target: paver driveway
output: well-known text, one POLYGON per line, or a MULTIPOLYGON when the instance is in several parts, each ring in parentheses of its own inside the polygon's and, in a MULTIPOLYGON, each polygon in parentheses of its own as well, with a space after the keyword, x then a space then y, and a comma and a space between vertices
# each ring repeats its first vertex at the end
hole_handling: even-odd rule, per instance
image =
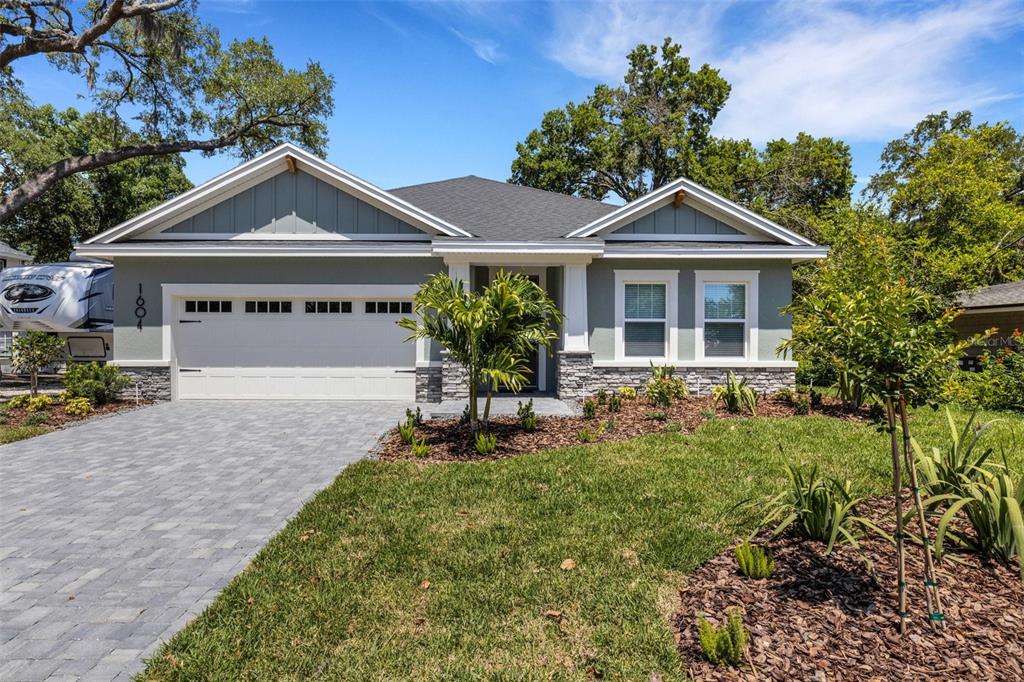
POLYGON ((45 679, 126 679, 142 668, 142 660, 206 606, 313 493, 327 485, 345 465, 364 456, 380 432, 403 416, 406 405, 392 403, 287 402, 189 402, 161 404, 0 447, 0 680, 45 679))

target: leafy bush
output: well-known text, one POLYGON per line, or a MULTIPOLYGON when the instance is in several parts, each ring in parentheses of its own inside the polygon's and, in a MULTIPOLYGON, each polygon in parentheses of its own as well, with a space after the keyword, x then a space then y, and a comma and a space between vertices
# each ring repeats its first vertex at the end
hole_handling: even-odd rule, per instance
POLYGON ((585 428, 578 430, 577 434, 578 440, 582 443, 589 443, 593 442, 596 438, 595 434, 592 430, 585 428))
POLYGON ((795 395, 794 391, 789 388, 784 387, 784 388, 777 390, 772 396, 777 400, 791 404, 792 404, 795 395))
POLYGON ((423 427, 423 417, 421 409, 418 405, 415 410, 407 408, 406 411, 406 421, 413 424, 416 427, 423 427))
POLYGON ((854 514, 855 507, 862 499, 851 494, 851 483, 833 478, 819 477, 816 464, 807 476, 793 466, 787 465, 788 486, 786 490, 758 506, 766 510, 761 526, 775 524, 772 534, 776 536, 790 529, 799 537, 826 543, 826 554, 830 554, 837 541, 845 542, 858 549, 856 526, 867 527, 888 538, 887 534, 870 521, 854 514))
POLYGON ((648 413, 647 418, 658 421, 667 421, 668 417, 667 413, 663 411, 656 411, 648 413))
POLYGON ((608 406, 609 412, 613 413, 617 413, 621 411, 623 403, 623 399, 620 395, 616 394, 612 394, 608 401, 608 406))
POLYGON ((698 639, 703 653, 710 662, 716 665, 726 665, 737 668, 741 663, 747 647, 749 637, 739 612, 735 610, 728 615, 725 623, 721 626, 717 627, 713 625, 702 616, 698 617, 697 623, 698 639))
POLYGON ((682 425, 678 423, 670 423, 663 427, 662 432, 667 433, 676 433, 682 431, 682 425))
POLYGON ((30 413, 41 412, 51 407, 55 404, 55 400, 51 396, 43 394, 41 395, 32 396, 27 402, 25 408, 30 413))
POLYGON ((517 415, 524 430, 528 432, 532 432, 536 431, 537 425, 537 416, 534 410, 532 397, 525 405, 520 401, 518 404, 517 415))
POLYGON ((712 395, 715 401, 722 403, 729 412, 737 413, 745 407, 752 415, 756 415, 757 394, 747 385, 748 381, 746 377, 738 381, 734 373, 730 371, 727 375, 725 386, 713 387, 712 395))
POLYGON ((810 412, 811 402, 810 397, 806 394, 796 394, 791 401, 791 405, 796 415, 808 415, 810 412))
POLYGON ((957 373, 956 378, 944 386, 944 398, 971 406, 994 410, 1006 410, 1024 412, 1024 348, 1024 338, 1020 330, 1015 330, 1011 336, 1009 345, 999 349, 993 353, 986 353, 979 357, 979 369, 975 372, 962 371, 957 373))
POLYGON ((105 365, 95 362, 78 364, 73 363, 68 366, 64 376, 65 389, 69 397, 86 397, 95 405, 102 405, 116 400, 119 394, 131 384, 131 378, 121 372, 116 365, 109 364, 105 365))
POLYGON ((932 495, 941 495, 955 492, 962 480, 978 480, 982 474, 982 468, 992 453, 992 448, 981 449, 980 443, 985 432, 995 424, 995 420, 984 423, 975 429, 973 425, 977 413, 973 412, 961 429, 958 429, 949 408, 945 410, 950 432, 950 442, 945 448, 933 447, 927 452, 915 439, 911 441, 922 486, 932 495))
POLYGON ((608 392, 604 389, 599 389, 596 394, 596 398, 598 405, 606 405, 608 398, 608 392))
POLYGON ((591 419, 596 418, 597 404, 593 399, 586 399, 582 405, 582 413, 584 418, 591 419))
POLYGON ((751 579, 761 579, 769 577, 774 571, 775 566, 773 558, 762 547, 755 545, 748 541, 744 541, 736 546, 734 552, 738 568, 741 574, 751 579))
POLYGON ((412 420, 410 420, 403 423, 400 422, 397 426, 402 441, 406 444, 412 444, 415 439, 415 427, 412 420))
POLYGON ((66 341, 62 338, 50 333, 39 331, 27 331, 14 337, 11 348, 11 364, 14 371, 19 372, 27 372, 30 377, 30 388, 32 395, 36 395, 38 388, 38 374, 44 368, 64 359, 66 352, 66 341))
POLYGON ((40 412, 31 414, 24 420, 23 425, 26 426, 38 426, 44 424, 47 420, 47 414, 40 412))
POLYGON ((413 441, 411 445, 411 451, 413 455, 418 458, 423 458, 429 456, 431 452, 431 447, 425 442, 425 438, 421 438, 421 439, 413 441))
POLYGON ((682 378, 675 377, 675 367, 669 365, 661 366, 652 366, 652 377, 645 386, 645 395, 652 404, 659 407, 668 407, 675 401, 687 397, 689 392, 685 382, 682 378))
POLYGON ((18 394, 9 399, 6 404, 6 408, 17 409, 25 408, 32 397, 30 394, 18 394))
POLYGON ((950 536, 959 545, 965 546, 984 555, 1009 563, 1014 556, 1018 557, 1021 581, 1024 581, 1024 478, 1015 479, 1006 467, 1002 467, 998 470, 980 469, 979 481, 964 476, 959 479, 955 492, 928 498, 925 503, 929 508, 949 504, 940 518, 936 534, 935 550, 938 555, 942 556, 946 535, 950 536), (951 528, 950 524, 961 510, 973 529, 973 536, 962 534, 951 528))
POLYGON ((855 408, 860 408, 864 403, 866 398, 864 384, 846 371, 838 371, 836 386, 838 396, 848 405, 855 408))
POLYGON ((623 386, 618 390, 618 394, 622 399, 627 400, 635 400, 637 396, 637 392, 635 388, 627 386, 623 386))
POLYGON ((482 455, 492 454, 496 451, 497 443, 497 435, 480 431, 476 434, 475 441, 475 448, 478 453, 482 455))
POLYGON ((65 401, 64 410, 68 415, 82 417, 86 416, 92 413, 94 409, 88 398, 81 397, 69 398, 65 401))

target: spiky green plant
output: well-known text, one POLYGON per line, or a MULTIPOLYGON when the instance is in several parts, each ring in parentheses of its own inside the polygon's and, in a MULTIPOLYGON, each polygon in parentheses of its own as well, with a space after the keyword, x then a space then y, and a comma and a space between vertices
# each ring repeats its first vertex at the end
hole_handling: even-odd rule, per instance
POLYGON ((775 565, 772 555, 758 545, 754 545, 748 540, 737 545, 734 550, 737 566, 741 574, 751 579, 761 579, 769 577, 774 571, 775 565))
POLYGON ((726 665, 732 667, 737 667, 741 664, 747 648, 749 637, 738 610, 733 610, 728 615, 724 624, 717 627, 713 625, 702 616, 698 616, 697 625, 698 639, 703 653, 710 662, 716 665, 726 665))
POLYGON ((612 394, 609 398, 608 403, 608 408, 609 412, 613 413, 617 413, 621 411, 623 403, 623 399, 620 395, 616 394, 612 394))
POLYGON ((981 470, 993 452, 991 447, 981 448, 982 437, 998 420, 992 420, 973 428, 977 412, 973 411, 962 427, 958 428, 951 412, 947 406, 945 412, 950 433, 950 441, 944 448, 934 447, 926 451, 914 438, 910 439, 915 455, 915 464, 921 476, 921 484, 933 495, 942 495, 952 493, 956 491, 962 479, 977 480, 981 475, 981 470))
POLYGON ((482 455, 492 454, 496 451, 497 443, 497 435, 481 431, 476 434, 475 439, 475 448, 478 453, 482 455))
POLYGON ((412 442, 411 447, 411 451, 414 457, 421 458, 428 457, 431 452, 431 446, 426 443, 425 438, 421 438, 412 442))
POLYGON ((418 405, 414 411, 408 407, 406 410, 406 418, 407 422, 411 422, 414 426, 419 427, 423 426, 423 417, 421 409, 418 405))
POLYGON ((588 419, 592 419, 596 417, 597 407, 597 402, 591 399, 586 399, 582 405, 582 413, 584 418, 588 419))
POLYGON ((415 428, 414 423, 411 421, 401 422, 398 425, 399 434, 402 440, 406 444, 412 444, 415 438, 415 428))
POLYGON ((961 475, 953 492, 928 498, 924 503, 931 509, 948 505, 939 520, 935 540, 936 554, 942 556, 947 535, 956 544, 1009 564, 1015 555, 1018 560, 1021 580, 1024 581, 1024 478, 1015 479, 1005 465, 997 469, 990 468, 974 470, 975 477, 961 475), (971 526, 974 535, 962 534, 950 525, 961 510, 971 526))
POLYGON ((712 396, 715 401, 722 403, 729 412, 737 413, 746 408, 751 415, 755 415, 758 397, 755 391, 747 385, 749 380, 745 377, 738 381, 734 373, 730 371, 727 375, 726 382, 723 386, 717 386, 712 389, 712 396))

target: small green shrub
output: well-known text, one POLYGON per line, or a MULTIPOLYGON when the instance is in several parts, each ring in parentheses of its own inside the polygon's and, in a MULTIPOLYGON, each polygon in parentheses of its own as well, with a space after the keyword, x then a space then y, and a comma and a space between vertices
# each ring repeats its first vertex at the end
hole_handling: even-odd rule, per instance
POLYGON ((497 445, 497 435, 480 431, 475 438, 475 448, 477 452, 482 455, 487 455, 492 454, 496 451, 497 445))
POLYGON ((676 433, 682 431, 682 425, 678 423, 669 423, 663 427, 662 431, 666 433, 676 433))
POLYGON ((713 625, 702 616, 698 617, 697 623, 698 639, 703 653, 710 662, 716 665, 726 665, 732 667, 738 667, 741 663, 747 647, 749 637, 738 610, 733 610, 727 617, 726 622, 721 626, 717 627, 713 625))
POLYGON ((606 405, 608 398, 608 392, 604 389, 599 389, 596 394, 596 398, 598 405, 606 405))
POLYGON ((792 403, 795 395, 793 391, 789 388, 784 387, 784 388, 777 390, 772 396, 777 400, 788 403, 792 403))
POLYGON ((663 411, 655 411, 648 413, 647 418, 658 421, 667 421, 668 417, 667 413, 663 411))
POLYGON ((796 415, 808 415, 810 412, 811 403, 809 395, 804 394, 796 394, 791 401, 791 405, 796 415))
POLYGON ((747 385, 748 381, 746 377, 740 380, 737 379, 734 373, 730 371, 727 376, 725 385, 714 387, 711 392, 715 401, 722 403, 727 410, 732 413, 737 413, 746 408, 752 416, 756 414, 757 393, 747 385))
POLYGON ((603 422, 603 429, 607 432, 611 432, 615 430, 616 426, 616 420, 614 416, 603 422))
POLYGON ((64 410, 68 415, 82 417, 86 416, 92 413, 94 409, 88 398, 81 397, 69 398, 65 401, 64 410))
POLYGON ((22 425, 31 427, 43 425, 47 420, 47 414, 40 412, 28 415, 24 421, 22 425))
POLYGON ((753 544, 747 540, 736 546, 734 552, 737 566, 741 574, 751 579, 763 579, 769 577, 774 571, 775 565, 772 556, 761 547, 753 544))
POLYGON ((700 413, 703 418, 709 420, 715 419, 717 417, 716 413, 713 409, 703 408, 700 413))
POLYGON ((41 412, 51 407, 55 404, 55 400, 49 395, 42 394, 31 397, 24 408, 30 413, 41 412))
POLYGON ((521 424, 524 430, 529 433, 533 433, 537 430, 538 420, 537 415, 529 415, 521 419, 521 424))
POLYGON ((116 400, 121 392, 131 384, 131 378, 121 372, 116 365, 91 362, 79 364, 73 363, 68 366, 64 376, 65 389, 69 397, 86 397, 95 405, 102 405, 116 400))
POLYGON ((586 399, 582 405, 582 413, 584 418, 588 419, 592 419, 596 417, 597 407, 597 403, 591 399, 586 399))
POLYGON ((470 409, 468 403, 463 409, 459 419, 459 424, 465 425, 470 423, 470 409))
POLYGON ((411 451, 414 457, 420 458, 424 458, 429 456, 431 452, 431 447, 425 442, 425 438, 421 438, 418 440, 414 440, 411 446, 411 451))
POLYGON ((689 391, 684 380, 675 376, 675 367, 669 365, 659 366, 652 365, 652 378, 645 384, 645 395, 652 404, 658 407, 669 407, 674 401, 682 399, 689 395, 689 391))
POLYGON ((621 411, 623 403, 623 399, 620 395, 616 394, 612 394, 608 401, 608 406, 609 412, 613 413, 617 413, 621 411))
POLYGON ((578 440, 582 443, 590 443, 595 441, 596 437, 595 433, 591 430, 587 428, 582 428, 577 433, 578 440))
POLYGON ((13 409, 18 409, 25 408, 28 404, 32 397, 30 394, 19 394, 9 399, 6 404, 6 407, 13 409))
POLYGON ((1024 362, 1024 335, 1018 328, 1011 335, 1007 345, 991 353, 987 352, 978 357, 978 371, 974 372, 962 371, 944 387, 944 398, 971 406, 994 410, 1006 410, 1024 412, 1024 362))
POLYGON ((518 404, 517 415, 524 430, 531 433, 536 431, 538 422, 537 417, 534 411, 534 407, 532 398, 525 404, 520 401, 518 404))
POLYGON ((637 392, 635 388, 627 386, 622 386, 618 391, 618 395, 624 400, 635 400, 637 396, 637 392))
POLYGON ((406 444, 412 444, 415 439, 415 426, 411 420, 403 423, 398 423, 397 427, 402 441, 406 444))
POLYGON ((423 427, 423 417, 421 409, 418 405, 415 410, 407 408, 406 411, 406 421, 412 423, 416 427, 423 427))

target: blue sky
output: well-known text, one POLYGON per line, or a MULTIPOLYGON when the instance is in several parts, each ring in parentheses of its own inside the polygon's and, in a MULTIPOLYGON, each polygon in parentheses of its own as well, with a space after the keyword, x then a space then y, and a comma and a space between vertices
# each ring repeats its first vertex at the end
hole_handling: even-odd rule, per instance
MULTIPOLYGON (((1007 120, 1024 131, 1024 0, 911 3, 879 2, 866 3, 741 1, 695 2, 345 2, 337 1, 201 0, 200 16, 220 29, 223 39, 267 35, 283 62, 296 67, 314 59, 336 77, 336 109, 330 123, 329 161, 385 188, 469 174, 506 180, 517 142, 538 125, 543 112, 586 97, 598 82, 618 82, 626 69, 625 54, 639 42, 660 42, 667 35, 682 43, 697 66, 706 61, 720 70, 733 87, 732 96, 715 125, 716 134, 749 138, 756 143, 801 132, 839 137, 851 144, 860 184, 876 170, 881 148, 930 112, 970 108, 979 120, 1007 120)), ((47 67, 43 60, 22 60, 16 72, 36 102, 81 106, 82 84, 47 67)), ((238 163, 230 154, 207 158, 190 155, 186 173, 199 183, 238 163)))

